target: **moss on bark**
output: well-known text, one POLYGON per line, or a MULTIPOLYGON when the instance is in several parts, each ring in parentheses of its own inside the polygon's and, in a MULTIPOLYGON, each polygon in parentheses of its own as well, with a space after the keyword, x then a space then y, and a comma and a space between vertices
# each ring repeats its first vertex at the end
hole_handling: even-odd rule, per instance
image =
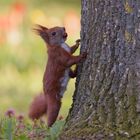
POLYGON ((140 40, 140 11, 139 13, 140 5, 140 1, 138 0, 133 1, 133 0, 91 0, 82 0, 82 8, 81 15, 82 13, 81 24, 81 52, 87 51, 88 55, 86 61, 79 64, 78 74, 76 84, 76 88, 75 93, 73 99, 73 104, 68 116, 66 124, 64 130, 60 136, 60 140, 122 140, 132 139, 133 140, 140 140, 140 40))

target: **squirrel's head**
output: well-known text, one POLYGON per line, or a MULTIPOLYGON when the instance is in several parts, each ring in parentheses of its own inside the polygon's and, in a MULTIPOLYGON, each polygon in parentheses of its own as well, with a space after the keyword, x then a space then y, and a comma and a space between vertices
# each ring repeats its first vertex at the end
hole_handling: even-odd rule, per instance
POLYGON ((37 32, 37 34, 41 36, 46 43, 51 46, 61 45, 61 44, 65 42, 67 38, 67 34, 64 27, 54 27, 49 29, 41 25, 37 25, 36 28, 33 29, 37 32))

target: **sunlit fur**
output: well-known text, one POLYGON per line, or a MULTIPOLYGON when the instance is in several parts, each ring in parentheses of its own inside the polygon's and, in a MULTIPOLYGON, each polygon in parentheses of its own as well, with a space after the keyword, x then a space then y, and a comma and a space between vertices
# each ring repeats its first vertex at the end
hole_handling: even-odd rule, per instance
POLYGON ((71 47, 68 46, 65 42, 67 37, 67 33, 65 32, 65 28, 61 27, 57 27, 51 28, 49 29, 43 26, 39 25, 34 29, 40 36, 41 36, 46 43, 47 45, 46 44, 48 51, 48 61, 45 70, 43 80, 43 90, 44 94, 39 95, 35 98, 31 104, 29 112, 29 117, 34 120, 35 119, 39 119, 42 115, 46 114, 47 116, 47 123, 49 127, 53 125, 53 124, 56 120, 61 106, 61 99, 66 89, 67 84, 69 80, 69 77, 73 78, 76 76, 77 70, 73 71, 69 68, 74 64, 77 64, 78 62, 86 57, 85 53, 78 56, 72 56, 72 55, 78 47, 80 42, 81 41, 77 40, 75 45, 71 47))

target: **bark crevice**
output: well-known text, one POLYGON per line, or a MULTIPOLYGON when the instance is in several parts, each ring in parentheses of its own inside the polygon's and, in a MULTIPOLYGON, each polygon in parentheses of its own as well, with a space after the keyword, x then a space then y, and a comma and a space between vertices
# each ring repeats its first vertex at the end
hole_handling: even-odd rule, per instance
POLYGON ((73 105, 67 119, 66 125, 63 132, 60 137, 63 140, 83 140, 81 139, 88 140, 96 140, 108 139, 112 140, 127 139, 140 139, 140 69, 140 1, 138 0, 135 1, 131 0, 118 0, 120 1, 112 0, 91 0, 93 1, 86 0, 82 0, 81 23, 81 52, 87 51, 88 55, 86 61, 83 63, 79 64, 78 76, 76 83, 76 89, 74 94, 73 105))

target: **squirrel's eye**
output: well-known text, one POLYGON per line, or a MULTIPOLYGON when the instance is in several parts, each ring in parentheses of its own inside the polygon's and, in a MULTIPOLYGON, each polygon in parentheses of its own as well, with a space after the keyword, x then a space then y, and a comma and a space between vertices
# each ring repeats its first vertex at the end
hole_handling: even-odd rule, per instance
POLYGON ((56 32, 52 32, 52 35, 55 36, 56 34, 56 32))

